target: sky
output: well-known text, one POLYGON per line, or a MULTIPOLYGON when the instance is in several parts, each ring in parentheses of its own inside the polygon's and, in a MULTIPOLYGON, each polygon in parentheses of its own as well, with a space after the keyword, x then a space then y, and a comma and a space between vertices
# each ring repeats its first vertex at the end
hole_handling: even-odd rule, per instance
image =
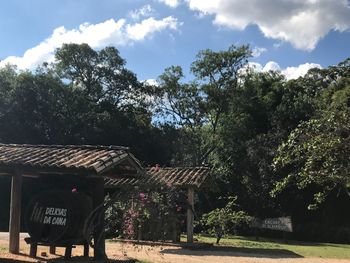
POLYGON ((177 65, 183 67, 186 77, 191 78, 190 67, 199 50, 208 49, 215 51, 226 50, 232 45, 249 44, 253 52, 250 63, 257 71, 280 70, 288 79, 300 77, 313 67, 323 68, 337 64, 350 56, 350 0, 344 0, 152 0, 148 1, 139 0, 1 0, 0 15, 0 68, 9 63, 14 64, 21 70, 32 70, 45 61, 54 62, 54 51, 64 43, 86 43, 96 50, 109 46, 116 46, 127 63, 127 68, 137 74, 139 80, 155 80, 168 66, 177 65))

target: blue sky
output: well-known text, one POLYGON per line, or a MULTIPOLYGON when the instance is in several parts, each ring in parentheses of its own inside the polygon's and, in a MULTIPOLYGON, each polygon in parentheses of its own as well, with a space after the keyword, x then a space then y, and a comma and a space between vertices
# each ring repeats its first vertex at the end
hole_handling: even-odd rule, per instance
POLYGON ((86 42, 97 50, 109 45, 116 46, 127 63, 127 67, 136 73, 140 80, 156 79, 166 67, 180 64, 188 75, 190 65, 198 51, 203 49, 222 50, 226 49, 232 44, 238 45, 249 44, 256 54, 250 61, 259 70, 279 69, 289 78, 294 78, 303 74, 311 67, 325 67, 336 64, 350 56, 350 4, 348 0, 197 0, 155 0, 151 1, 137 0, 30 0, 2 1, 0 12, 0 29, 1 35, 0 66, 10 63, 17 65, 19 69, 33 69, 46 60, 53 61, 53 51, 63 43, 68 42, 81 43, 86 42))

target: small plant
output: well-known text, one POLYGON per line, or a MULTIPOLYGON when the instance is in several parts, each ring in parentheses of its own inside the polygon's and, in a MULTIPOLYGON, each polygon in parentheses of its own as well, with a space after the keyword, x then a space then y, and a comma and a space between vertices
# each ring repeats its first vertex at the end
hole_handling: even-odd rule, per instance
POLYGON ((228 197, 228 201, 224 208, 217 208, 203 215, 199 223, 211 234, 215 234, 216 238, 216 244, 219 244, 220 240, 222 236, 230 233, 234 233, 236 228, 243 225, 247 225, 251 222, 253 218, 243 211, 238 210, 238 205, 236 204, 237 196, 232 197, 228 197))

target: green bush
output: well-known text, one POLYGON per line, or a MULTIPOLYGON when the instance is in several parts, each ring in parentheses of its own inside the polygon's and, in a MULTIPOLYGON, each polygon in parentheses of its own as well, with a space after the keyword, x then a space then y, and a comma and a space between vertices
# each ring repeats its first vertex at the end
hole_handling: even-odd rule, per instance
POLYGON ((228 197, 228 201, 224 208, 217 208, 203 215, 199 223, 201 224, 206 231, 210 234, 215 234, 216 238, 217 238, 216 243, 218 244, 222 236, 228 234, 236 234, 236 229, 245 225, 249 225, 253 218, 251 217, 245 212, 241 210, 238 210, 238 206, 236 204, 237 197, 235 196, 233 197, 228 197))

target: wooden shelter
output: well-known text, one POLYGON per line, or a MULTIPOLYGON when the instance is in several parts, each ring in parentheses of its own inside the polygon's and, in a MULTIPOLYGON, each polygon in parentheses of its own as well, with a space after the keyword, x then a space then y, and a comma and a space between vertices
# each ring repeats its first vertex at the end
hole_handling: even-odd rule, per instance
POLYGON ((212 178, 212 170, 208 167, 169 167, 161 168, 157 166, 147 170, 145 176, 124 177, 116 178, 105 178, 105 188, 114 188, 127 186, 164 185, 170 187, 182 188, 187 190, 187 198, 188 202, 187 211, 187 243, 193 243, 194 206, 194 192, 208 183, 210 178, 212 178))
MULTIPOLYGON (((143 169, 138 161, 129 151, 127 147, 111 146, 66 145, 54 145, 0 144, 0 175, 5 175, 12 176, 10 213, 9 234, 9 249, 10 253, 19 253, 19 236, 20 232, 22 176, 37 177, 52 176, 73 177, 87 181, 91 187, 93 195, 93 203, 94 207, 98 207, 104 202, 104 176, 119 178, 126 175, 143 173, 143 169)), ((95 258, 101 258, 105 256, 104 251, 104 238, 99 238, 103 232, 103 222, 99 222, 94 231, 95 248, 94 253, 95 258)))

